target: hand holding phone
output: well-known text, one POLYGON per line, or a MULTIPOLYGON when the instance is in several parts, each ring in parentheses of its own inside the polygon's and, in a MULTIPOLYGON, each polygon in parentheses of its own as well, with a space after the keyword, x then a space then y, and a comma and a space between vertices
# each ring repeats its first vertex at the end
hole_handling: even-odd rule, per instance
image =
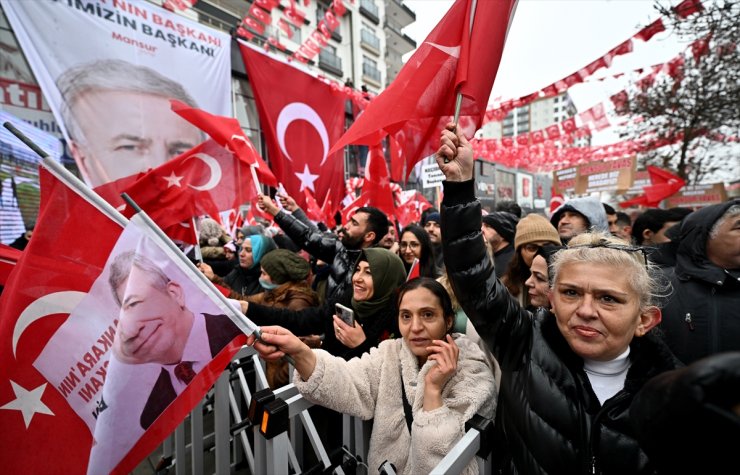
POLYGON ((355 327, 354 311, 351 309, 339 303, 336 303, 335 306, 337 316, 344 321, 347 325, 355 327))

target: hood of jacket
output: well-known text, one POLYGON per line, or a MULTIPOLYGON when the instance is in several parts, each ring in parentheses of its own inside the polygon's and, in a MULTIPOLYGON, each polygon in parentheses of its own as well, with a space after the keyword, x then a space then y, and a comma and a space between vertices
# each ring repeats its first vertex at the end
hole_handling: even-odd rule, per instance
POLYGON ((588 221, 589 227, 589 231, 608 233, 609 228, 606 213, 601 202, 597 199, 592 197, 573 198, 557 208, 553 214, 550 221, 557 230, 558 223, 562 215, 566 211, 574 211, 579 213, 585 217, 588 221))
POLYGON ((728 202, 706 207, 689 214, 681 223, 675 271, 679 278, 695 277, 712 283, 725 280, 727 274, 724 270, 714 264, 707 258, 706 247, 712 227, 716 222, 731 206, 740 204, 740 198, 728 202))

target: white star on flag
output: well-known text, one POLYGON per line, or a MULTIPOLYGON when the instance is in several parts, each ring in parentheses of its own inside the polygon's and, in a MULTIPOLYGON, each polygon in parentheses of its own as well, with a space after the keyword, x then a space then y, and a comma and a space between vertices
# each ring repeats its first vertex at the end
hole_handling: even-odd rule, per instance
POLYGON ((26 389, 14 382, 10 381, 14 393, 17 398, 0 407, 0 409, 13 410, 21 411, 26 428, 28 428, 33 417, 37 413, 41 414, 54 415, 54 413, 40 400, 47 384, 46 383, 30 391, 26 389))
POLYGON ((173 170, 170 175, 166 177, 162 177, 164 180, 168 182, 168 184, 167 188, 174 186, 181 187, 180 181, 185 177, 181 176, 176 176, 173 170))
POLYGON ((311 191, 315 193, 314 184, 319 175, 312 174, 309 169, 307 164, 305 164, 303 172, 301 173, 296 172, 295 175, 297 176, 301 183, 299 191, 302 191, 306 188, 310 189, 311 191))

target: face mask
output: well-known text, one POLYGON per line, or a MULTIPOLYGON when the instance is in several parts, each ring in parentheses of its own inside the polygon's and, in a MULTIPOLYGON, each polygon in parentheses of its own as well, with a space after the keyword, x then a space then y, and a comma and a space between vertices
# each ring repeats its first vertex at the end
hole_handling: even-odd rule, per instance
POLYGON ((259 283, 263 288, 267 290, 271 290, 277 288, 280 284, 271 283, 264 280, 260 278, 259 283))

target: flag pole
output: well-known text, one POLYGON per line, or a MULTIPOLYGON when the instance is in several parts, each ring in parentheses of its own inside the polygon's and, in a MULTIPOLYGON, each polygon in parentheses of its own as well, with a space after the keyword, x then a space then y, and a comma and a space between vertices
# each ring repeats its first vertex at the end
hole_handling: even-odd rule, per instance
POLYGON ((2 125, 38 155, 41 157, 43 166, 47 169, 57 178, 97 208, 104 214, 122 227, 126 227, 129 221, 126 217, 70 172, 61 165, 55 161, 42 149, 21 131, 14 126, 11 122, 7 121, 2 125))
MULTIPOLYGON (((262 333, 260 327, 256 325, 240 311, 236 311, 228 300, 214 285, 180 250, 174 243, 138 205, 128 194, 122 193, 122 197, 125 202, 134 209, 147 228, 153 232, 178 259, 198 277, 198 278, 220 302, 226 310, 230 312, 232 321, 247 335, 254 334, 257 339, 262 341, 262 333)), ((295 362, 292 357, 287 354, 283 356, 284 360, 295 366, 295 362)))
MULTIPOLYGON (((457 87, 456 96, 455 107, 453 120, 453 124, 457 127, 461 110, 462 101, 463 97, 461 91, 461 87, 459 86, 457 87)), ((474 20, 474 13, 476 10, 477 4, 477 0, 473 0, 470 7, 471 11, 470 19, 469 32, 469 36, 472 35, 473 24, 474 20)), ((449 159, 445 158, 443 163, 449 163, 449 159)))
POLYGON ((234 322, 246 335, 254 332, 259 336, 259 328, 240 312, 236 312, 232 305, 228 300, 213 284, 182 252, 174 243, 138 205, 127 193, 122 193, 121 196, 126 203, 138 214, 146 227, 156 235, 159 239, 177 258, 183 265, 191 270, 198 278, 216 297, 225 308, 230 309, 233 316, 232 320, 239 320, 234 322))

